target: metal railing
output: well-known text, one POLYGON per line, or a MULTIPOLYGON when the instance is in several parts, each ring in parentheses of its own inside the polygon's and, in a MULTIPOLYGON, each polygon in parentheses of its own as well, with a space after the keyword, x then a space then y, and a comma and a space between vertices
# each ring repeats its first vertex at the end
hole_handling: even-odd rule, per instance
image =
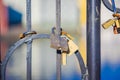
MULTIPOLYGON (((100 22, 101 4, 101 0, 87 0, 87 33, 87 63, 87 67, 85 67, 85 65, 83 60, 81 56, 79 51, 77 50, 75 53, 76 56, 78 60, 80 67, 82 75, 82 80, 100 80, 101 60, 100 36, 100 22), (85 69, 88 68, 88 72, 87 69, 85 69)), ((1 72, 2 78, 2 80, 5 80, 6 73, 6 69, 7 65, 8 62, 11 57, 16 49, 20 47, 21 45, 25 43, 27 46, 27 80, 32 80, 31 64, 32 58, 32 41, 36 39, 41 39, 45 38, 46 39, 50 39, 51 36, 48 34, 33 34, 35 35, 30 35, 18 41, 9 49, 8 53, 7 53, 5 58, 0 66, 0 67, 2 66, 1 72)), ((57 46, 56 53, 57 54, 56 59, 57 59, 56 61, 57 73, 56 71, 57 76, 57 80, 61 80, 61 48, 62 46, 60 44, 61 40, 60 35, 61 37, 61 0, 56 0, 56 33, 55 31, 56 36, 57 44, 54 44, 57 46)), ((26 17, 27 23, 27 33, 31 32, 31 0, 26 0, 26 4, 27 18, 26 17)), ((109 10, 113 11, 112 4, 111 6, 110 0, 102 0, 104 4, 109 10)), ((118 13, 119 11, 120 13, 120 9, 118 8, 116 8, 118 13)))
MULTIPOLYGON (((25 44, 27 45, 27 57, 26 55, 27 61, 27 80, 32 80, 32 41, 36 39, 41 39, 45 38, 46 39, 50 39, 50 35, 48 34, 38 34, 30 35, 32 34, 28 35, 26 36, 28 37, 23 37, 25 38, 21 39, 18 41, 11 47, 10 48, 7 54, 6 55, 6 56, 2 63, 2 70, 1 72, 2 76, 2 80, 6 80, 6 70, 7 64, 12 55, 13 55, 14 51, 22 45, 25 44)), ((61 80, 61 45, 60 45, 61 39, 60 41, 61 31, 61 0, 56 0, 56 33, 55 33, 57 36, 57 38, 56 38, 58 42, 58 44, 55 44, 59 47, 60 47, 60 48, 56 49, 56 55, 57 53, 56 60, 56 68, 57 66, 56 71, 57 71, 56 74, 57 74, 56 78, 57 80, 61 80)), ((30 33, 32 29, 30 28, 32 28, 31 23, 31 0, 26 0, 26 10, 27 18, 26 16, 27 26, 27 32, 25 33, 30 33)), ((85 66, 84 62, 81 56, 79 51, 77 50, 75 53, 76 56, 78 60, 80 67, 82 75, 82 79, 85 80, 87 80, 88 74, 87 75, 87 70, 85 66)))

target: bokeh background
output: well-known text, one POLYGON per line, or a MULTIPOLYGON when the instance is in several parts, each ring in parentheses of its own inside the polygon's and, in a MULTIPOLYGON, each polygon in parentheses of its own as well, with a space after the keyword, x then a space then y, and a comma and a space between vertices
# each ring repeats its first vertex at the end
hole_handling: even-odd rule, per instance
MULTIPOLYGON (((0 10, 0 15, 1 19, 0 20, 0 24, 1 36, 3 37, 1 40, 1 52, 2 54, 1 59, 3 59, 5 55, 5 54, 8 50, 15 42, 19 40, 19 34, 25 32, 26 30, 26 0, 0 0, 0 5, 1 3, 0 10)), ((85 64, 86 62, 86 0, 62 0, 61 7, 61 14, 62 12, 61 21, 62 29, 70 34, 74 37, 74 41, 79 47, 79 49, 82 54, 85 64)), ((119 63, 120 57, 120 36, 118 33, 117 35, 113 34, 113 29, 111 26, 109 29, 105 30, 101 27, 101 80, 120 80, 120 61, 119 63)), ((32 74, 33 80, 56 80, 56 54, 54 49, 50 48, 50 40, 44 39, 35 40, 33 41, 32 68, 32 74)), ((55 0, 32 0, 32 30, 38 31, 36 32, 39 33, 47 33, 49 34, 51 32, 51 28, 55 26, 56 19, 55 12, 55 0)), ((14 54, 10 60, 7 67, 7 77, 6 75, 7 80, 26 80, 26 45, 24 44, 15 51, 14 54)), ((77 60, 74 54, 73 56, 68 56, 67 60, 67 64, 66 66, 62 66, 62 80, 80 80, 80 75, 81 75, 77 60)), ((112 12, 107 9, 102 2, 101 7, 101 24, 111 18, 112 18, 112 12)), ((116 2, 117 7, 120 7, 119 5, 120 1, 119 0, 115 0, 116 2)))

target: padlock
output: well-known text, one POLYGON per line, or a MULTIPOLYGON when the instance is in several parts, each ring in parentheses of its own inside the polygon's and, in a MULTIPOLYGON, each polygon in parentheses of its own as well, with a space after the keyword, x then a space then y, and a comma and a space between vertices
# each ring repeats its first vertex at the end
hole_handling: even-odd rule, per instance
POLYGON ((56 28, 54 27, 53 26, 51 36, 50 37, 51 43, 50 47, 56 49, 63 51, 67 51, 66 52, 68 51, 68 46, 67 39, 64 37, 60 37, 62 36, 58 37, 55 33, 56 28))
POLYGON ((120 28, 120 24, 118 18, 116 21, 115 19, 115 24, 117 28, 120 28))
POLYGON ((69 56, 73 54, 79 49, 77 45, 71 40, 68 41, 69 51, 69 55, 68 53, 69 56))
POLYGON ((113 30, 114 34, 119 34, 120 32, 120 28, 118 28, 115 26, 114 25, 113 30))
POLYGON ((102 24, 102 26, 105 30, 106 29, 113 25, 114 23, 115 25, 115 20, 113 19, 109 19, 109 20, 102 24))
POLYGON ((67 53, 66 52, 62 52, 62 60, 61 58, 62 62, 61 60, 62 64, 62 65, 66 65, 67 63, 67 53))
POLYGON ((74 43, 72 39, 73 39, 72 36, 67 33, 63 32, 65 33, 62 33, 66 38, 68 41, 68 43, 69 51, 67 52, 69 56, 73 54, 79 49, 77 45, 74 43))
POLYGON ((115 34, 119 34, 120 32, 120 20, 118 18, 115 22, 115 24, 113 28, 114 35, 115 34))
POLYGON ((68 51, 68 46, 67 39, 63 38, 65 37, 60 37, 60 43, 58 40, 56 36, 57 35, 52 34, 50 38, 51 39, 51 43, 50 47, 55 49, 59 49, 57 50, 61 49, 61 51, 68 51))

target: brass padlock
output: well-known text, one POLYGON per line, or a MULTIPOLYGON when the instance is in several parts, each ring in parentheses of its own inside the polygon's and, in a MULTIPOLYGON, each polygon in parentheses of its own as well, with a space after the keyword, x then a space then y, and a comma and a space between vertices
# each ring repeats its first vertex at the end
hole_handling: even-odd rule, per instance
POLYGON ((115 27, 114 25, 113 30, 114 34, 119 34, 120 32, 120 20, 119 19, 115 21, 115 27))
POLYGON ((71 40, 68 41, 69 51, 69 55, 68 53, 69 56, 73 54, 79 49, 77 45, 71 40))
POLYGON ((62 65, 66 65, 67 63, 67 55, 71 56, 73 54, 79 49, 77 45, 71 40, 68 40, 68 44, 69 50, 68 52, 62 52, 62 62, 61 60, 62 64, 62 65))
POLYGON ((62 31, 62 35, 64 35, 68 38, 72 40, 73 40, 73 37, 69 34, 66 32, 62 31))
POLYGON ((66 65, 67 63, 67 53, 66 52, 62 52, 62 60, 61 58, 62 62, 61 60, 62 64, 62 65, 66 65))
POLYGON ((115 24, 117 28, 120 28, 120 24, 118 18, 116 21, 115 19, 115 24))
POLYGON ((111 26, 115 23, 115 20, 111 19, 109 19, 109 20, 102 24, 102 27, 105 29, 109 28, 111 26))

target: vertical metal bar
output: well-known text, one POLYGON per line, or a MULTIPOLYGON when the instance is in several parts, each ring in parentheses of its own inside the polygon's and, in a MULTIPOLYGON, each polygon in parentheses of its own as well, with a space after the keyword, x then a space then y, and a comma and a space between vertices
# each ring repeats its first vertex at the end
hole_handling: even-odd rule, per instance
MULTIPOLYGON (((31 40, 27 42, 27 80, 32 80, 32 40, 31 40)), ((26 0, 26 10, 27 18, 26 16, 27 26, 27 31, 30 32, 31 30, 31 0, 26 0)))
POLYGON ((31 40, 27 42, 27 80, 32 80, 32 40, 31 40))
POLYGON ((28 32, 31 31, 31 0, 26 0, 26 17, 27 15, 26 19, 27 25, 27 30, 28 32))
POLYGON ((56 0, 56 30, 57 32, 56 33, 59 37, 61 33, 61 28, 60 30, 61 26, 61 0, 56 0))
POLYGON ((56 64, 57 69, 56 67, 57 74, 56 78, 57 76, 57 80, 61 80, 61 56, 62 58, 61 54, 61 50, 57 50, 57 51, 56 64))
POLYGON ((101 50, 100 46, 101 48, 100 41, 100 14, 101 10, 100 12, 101 7, 100 9, 101 5, 101 0, 87 0, 87 64, 88 68, 89 80, 102 80, 100 79, 101 65, 101 57, 100 52, 101 54, 100 48, 101 50))
MULTIPOLYGON (((61 29, 60 31, 61 25, 61 0, 56 0, 56 32, 59 43, 60 46, 60 39, 61 29)), ((57 69, 56 67, 57 75, 57 77, 56 75, 57 79, 57 80, 61 80, 61 50, 57 50, 56 64, 57 69)))

